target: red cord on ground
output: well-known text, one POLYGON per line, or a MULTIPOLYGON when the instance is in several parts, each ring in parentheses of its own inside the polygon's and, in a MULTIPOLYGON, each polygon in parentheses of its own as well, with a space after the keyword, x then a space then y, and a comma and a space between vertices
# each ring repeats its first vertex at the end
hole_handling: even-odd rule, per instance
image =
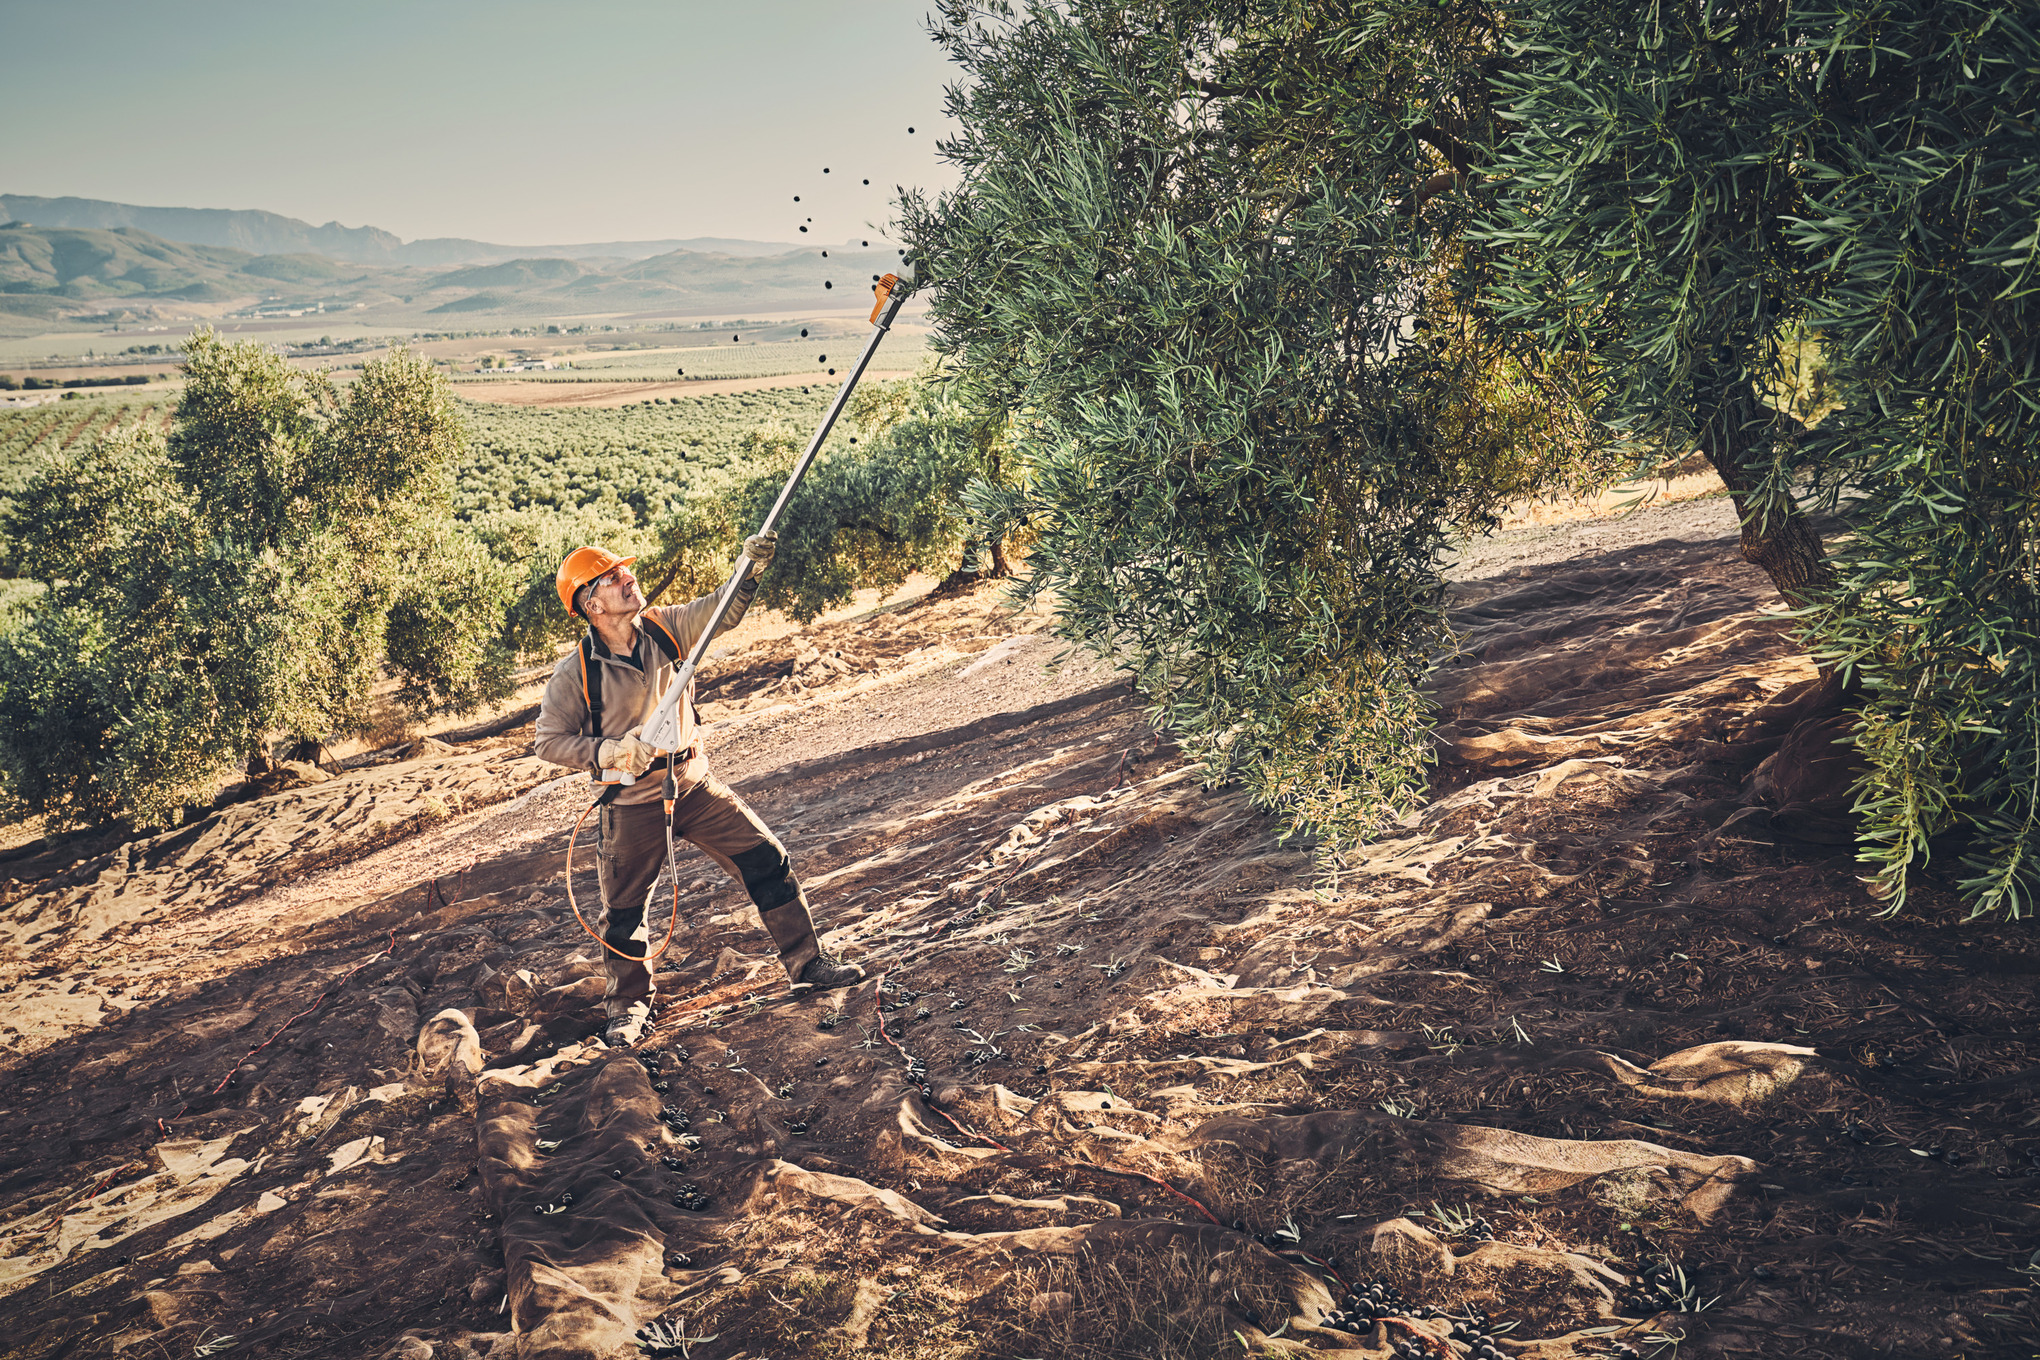
MULTIPOLYGON (((383 949, 346 972, 330 987, 316 998, 310 1006, 288 1018, 271 1036, 245 1054, 207 1095, 216 1096, 233 1080, 240 1067, 269 1046, 297 1021, 315 1012, 323 1002, 356 974, 371 963, 394 954, 395 932, 392 926, 389 930, 389 942, 383 949)), ((189 1101, 167 1120, 158 1117, 159 1134, 167 1137, 169 1124, 178 1121, 189 1109, 189 1101)), ((436 880, 428 885, 427 901, 429 906, 431 893, 437 890, 436 880)))

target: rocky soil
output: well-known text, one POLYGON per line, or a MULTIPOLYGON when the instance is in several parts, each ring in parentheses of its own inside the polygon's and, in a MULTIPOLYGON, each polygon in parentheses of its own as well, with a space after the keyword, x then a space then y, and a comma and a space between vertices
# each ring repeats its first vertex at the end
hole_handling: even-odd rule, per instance
MULTIPOLYGON (((15 857, 0 919, 0 1315, 5 1356, 986 1357, 1291 1355, 2027 1356, 2036 1324, 2035 948, 2024 925, 1965 924, 1946 884, 1927 883, 1904 919, 1879 919, 1848 850, 1847 769, 1822 687, 1705 503, 1468 552, 1453 593, 1461 646, 1440 673, 1439 767, 1431 805, 1367 850, 1325 866, 1231 788, 1208 788, 1107 674, 1076 665, 1051 674, 1045 621, 980 590, 756 642, 723 658, 703 697, 717 764, 787 842, 834 946, 873 971, 864 987, 793 1001, 743 896, 702 856, 684 853, 656 1032, 628 1053, 595 1046, 599 965, 565 898, 566 845, 586 790, 529 756, 529 728, 279 789, 158 837, 15 857)), ((594 897, 588 837, 573 859, 575 896, 594 897)))

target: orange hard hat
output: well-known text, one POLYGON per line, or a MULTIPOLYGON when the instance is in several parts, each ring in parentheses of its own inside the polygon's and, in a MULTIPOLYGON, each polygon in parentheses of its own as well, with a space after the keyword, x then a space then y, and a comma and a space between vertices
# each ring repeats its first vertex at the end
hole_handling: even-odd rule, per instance
POLYGON ((582 587, 619 566, 626 566, 638 559, 634 557, 620 557, 601 547, 585 546, 571 552, 560 566, 556 579, 557 589, 563 604, 570 613, 577 613, 574 602, 577 593, 582 587))

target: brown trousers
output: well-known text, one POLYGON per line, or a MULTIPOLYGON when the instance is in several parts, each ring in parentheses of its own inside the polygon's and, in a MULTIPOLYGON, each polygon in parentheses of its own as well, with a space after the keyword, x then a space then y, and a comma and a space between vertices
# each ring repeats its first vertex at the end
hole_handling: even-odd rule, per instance
MULTIPOLYGON (((795 980, 819 951, 812 918, 783 848, 756 815, 732 790, 710 775, 683 794, 674 807, 673 833, 699 847, 745 888, 757 908, 790 979, 795 980)), ((654 998, 653 979, 646 963, 650 898, 666 862, 664 804, 656 802, 605 806, 598 813, 598 872, 603 908, 602 931, 608 978, 604 1009, 611 1018, 648 1010, 654 998)))

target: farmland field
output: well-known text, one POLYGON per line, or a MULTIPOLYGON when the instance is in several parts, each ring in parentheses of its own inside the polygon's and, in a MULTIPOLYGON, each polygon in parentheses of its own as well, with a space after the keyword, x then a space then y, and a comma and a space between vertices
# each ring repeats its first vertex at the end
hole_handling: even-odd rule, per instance
MULTIPOLYGON (((868 332, 779 342, 663 347, 658 349, 603 352, 570 356, 571 368, 542 372, 465 376, 455 380, 462 384, 503 380, 551 382, 654 380, 669 381, 683 375, 688 378, 729 379, 808 373, 825 380, 833 367, 841 374, 860 352, 868 332)), ((892 333, 886 337, 873 361, 874 369, 911 370, 919 367, 927 353, 923 336, 892 333)))
POLYGON ((53 402, 37 407, 0 412, 0 507, 12 501, 43 464, 46 457, 99 436, 117 424, 134 420, 151 420, 167 428, 175 397, 167 393, 152 397, 130 398, 91 397, 53 402))
MULTIPOLYGON (((462 402, 469 431, 469 453, 456 472, 454 511, 463 520, 501 510, 578 508, 611 498, 628 505, 642 523, 691 486, 726 480, 742 471, 745 439, 756 432, 782 431, 804 438, 819 418, 835 388, 819 384, 807 392, 795 387, 695 396, 609 409, 559 409, 462 402)), ((91 440, 120 422, 144 418, 168 426, 175 397, 166 393, 161 398, 89 398, 0 413, 0 505, 17 495, 50 454, 91 440)))
POLYGON ((455 511, 462 519, 497 511, 537 508, 571 509, 591 505, 613 494, 645 522, 692 486, 727 480, 743 464, 745 438, 756 432, 783 431, 804 437, 819 419, 835 389, 819 385, 808 391, 793 387, 691 397, 610 409, 570 409, 464 402, 470 437, 470 451, 457 473, 455 511))

